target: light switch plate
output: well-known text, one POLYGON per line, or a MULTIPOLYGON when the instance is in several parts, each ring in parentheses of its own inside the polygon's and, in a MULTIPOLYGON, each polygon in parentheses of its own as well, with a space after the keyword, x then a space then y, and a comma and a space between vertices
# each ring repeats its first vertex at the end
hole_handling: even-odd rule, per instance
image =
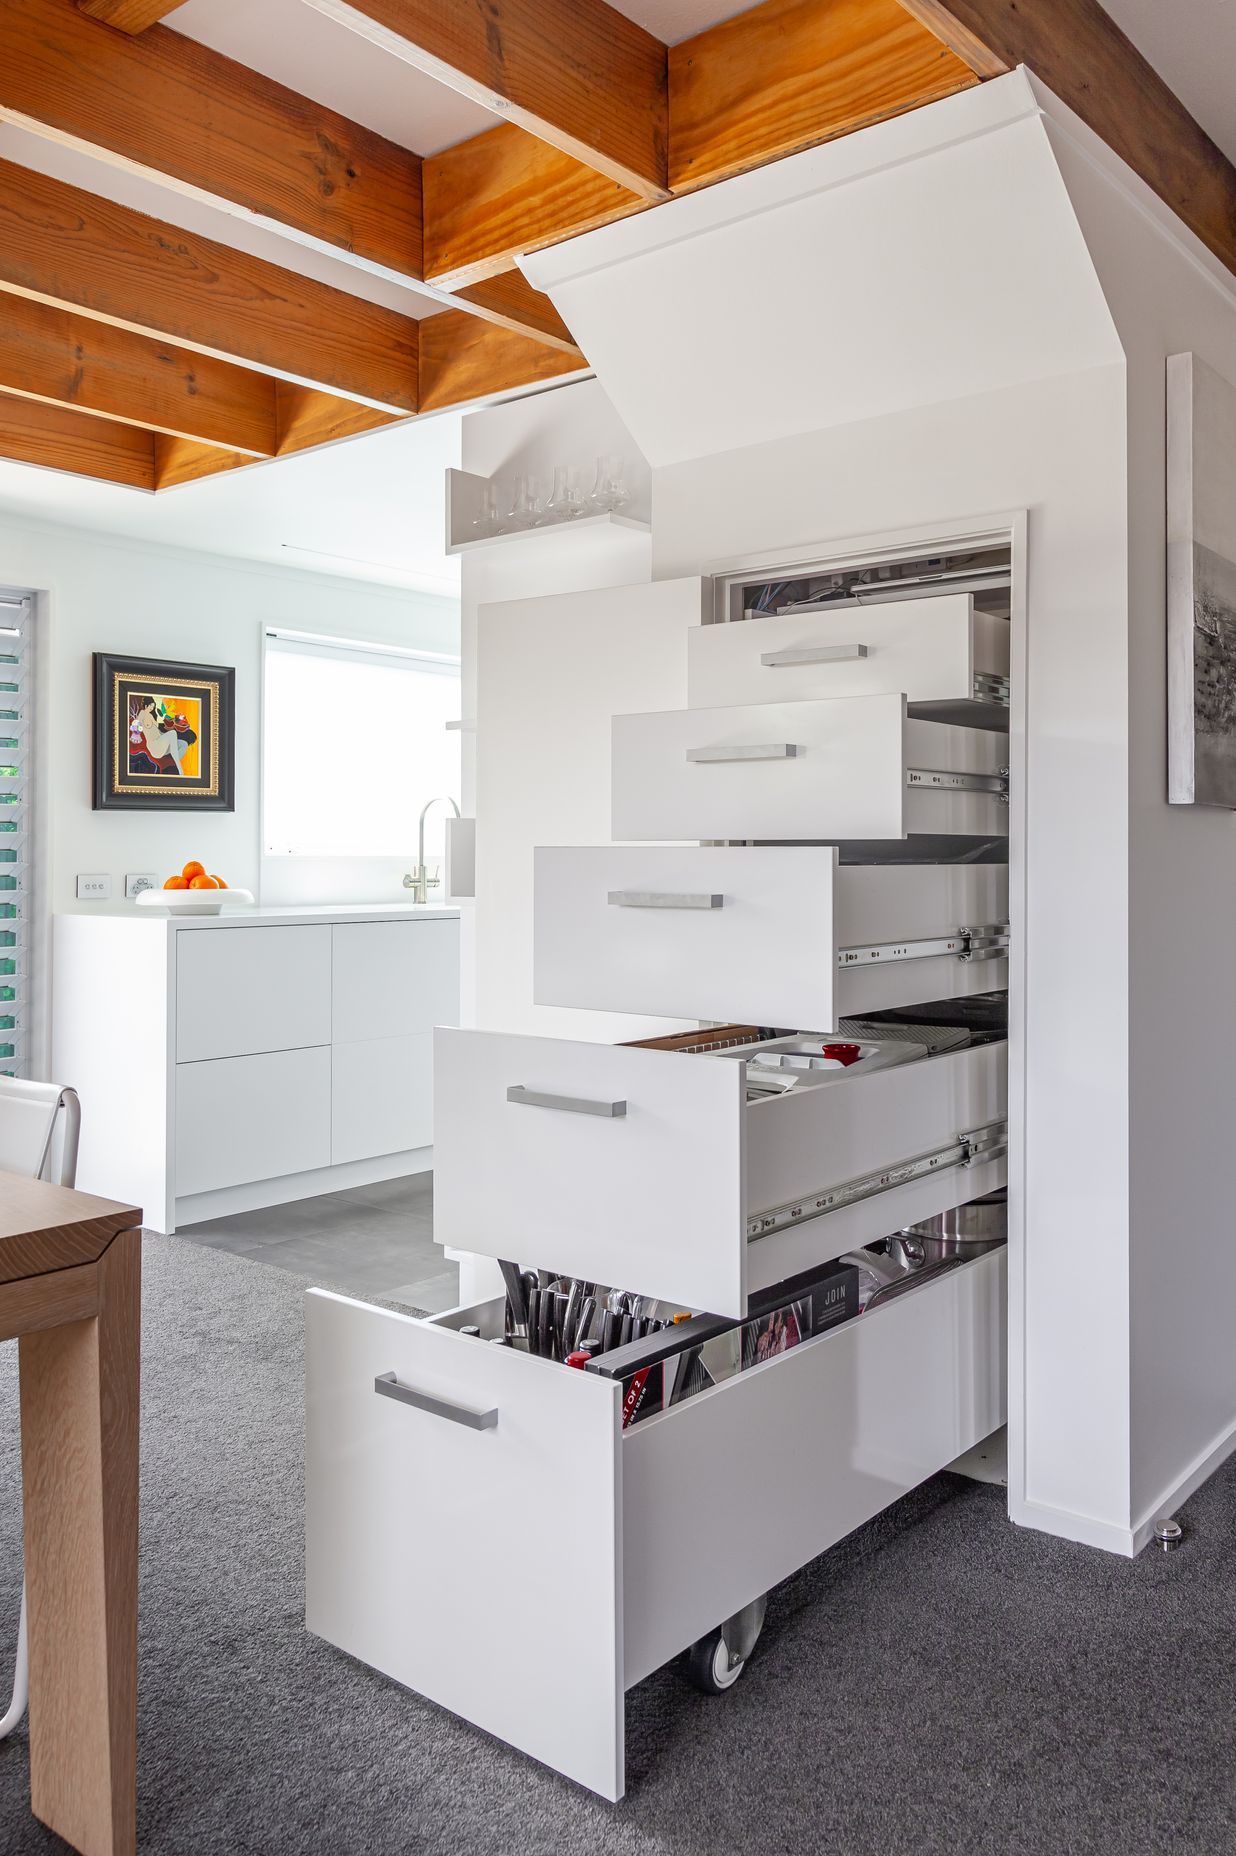
POLYGON ((76 895, 79 900, 105 900, 111 897, 111 878, 109 874, 78 874, 76 880, 76 895))
POLYGON ((125 875, 125 898, 132 900, 145 891, 161 887, 160 880, 155 873, 131 873, 125 875))

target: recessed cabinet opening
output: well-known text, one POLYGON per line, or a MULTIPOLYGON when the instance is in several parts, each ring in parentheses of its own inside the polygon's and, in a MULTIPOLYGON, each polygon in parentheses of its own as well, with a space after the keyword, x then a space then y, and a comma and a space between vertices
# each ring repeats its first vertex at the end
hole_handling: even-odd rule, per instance
POLYGON ((918 600, 940 593, 972 593, 977 611, 1009 620, 1011 591, 1011 551, 1007 542, 989 546, 961 546, 898 558, 878 557, 841 565, 834 563, 804 563, 719 579, 714 616, 717 622, 738 622, 769 617, 860 608, 899 600, 918 600))

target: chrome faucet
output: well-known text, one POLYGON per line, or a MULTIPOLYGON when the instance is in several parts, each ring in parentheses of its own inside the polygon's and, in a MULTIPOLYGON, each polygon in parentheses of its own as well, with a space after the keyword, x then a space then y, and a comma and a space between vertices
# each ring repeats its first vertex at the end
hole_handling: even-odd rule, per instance
POLYGON ((462 816, 458 805, 450 795, 444 795, 429 799, 421 810, 418 828, 418 861, 414 871, 403 876, 403 887, 413 890, 415 903, 423 905, 428 902, 428 888, 438 886, 440 878, 428 876, 425 858, 425 821, 427 813, 437 803, 449 804, 457 820, 462 816))

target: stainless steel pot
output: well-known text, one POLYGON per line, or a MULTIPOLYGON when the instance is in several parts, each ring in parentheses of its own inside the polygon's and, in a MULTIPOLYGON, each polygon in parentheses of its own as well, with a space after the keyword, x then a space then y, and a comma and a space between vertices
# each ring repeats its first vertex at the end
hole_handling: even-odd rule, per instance
POLYGON ((922 1263, 977 1256, 1007 1239, 1007 1191, 1001 1190, 983 1198, 964 1204, 932 1218, 904 1228, 901 1234, 902 1248, 908 1259, 912 1259, 921 1248, 922 1263))

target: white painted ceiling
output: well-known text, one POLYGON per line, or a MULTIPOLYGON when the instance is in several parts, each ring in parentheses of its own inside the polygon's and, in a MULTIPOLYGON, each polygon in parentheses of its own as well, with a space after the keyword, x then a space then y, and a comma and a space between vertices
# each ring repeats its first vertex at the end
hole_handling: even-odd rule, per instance
POLYGON ((1236 0, 1102 0, 1105 8, 1226 155, 1236 162, 1236 0))
MULTIPOLYGON (((297 0, 190 0, 168 19, 173 27, 362 122, 404 146, 428 154, 482 130, 495 120, 469 100, 445 89, 297 0)), ((1228 156, 1236 158, 1236 0, 1103 0, 1107 9, 1228 156)), ((618 9, 670 44, 744 9, 751 0, 617 0, 618 9)))
MULTIPOLYGON (((50 520, 168 544, 442 592, 458 588, 457 561, 443 554, 441 472, 459 457, 458 415, 379 432, 337 447, 191 485, 155 496, 0 460, 0 513, 50 520)), ((423 154, 483 131, 494 119, 474 103, 434 82, 299 0, 188 0, 168 21, 178 30, 423 154)), ((387 278, 372 275, 249 219, 167 191, 154 181, 0 123, 0 155, 414 315, 435 312, 436 303, 387 278)), ((1236 161, 1236 0, 1103 0, 1108 10, 1226 153, 1236 161)), ((620 9, 670 44, 744 9, 749 0, 619 0, 620 9)))
POLYGON ((443 472, 459 464, 461 415, 456 412, 396 426, 324 449, 181 486, 157 495, 0 459, 0 517, 35 519, 141 540, 457 597, 458 558, 445 555, 443 472))
MULTIPOLYGON (((299 0, 188 0, 168 17, 167 25, 420 153, 430 154, 492 126, 497 119, 463 96, 449 90, 299 0)), ((618 9, 670 44, 746 8, 753 0, 621 0, 618 9)), ((444 0, 447 5, 465 4, 465 0, 444 0)))

